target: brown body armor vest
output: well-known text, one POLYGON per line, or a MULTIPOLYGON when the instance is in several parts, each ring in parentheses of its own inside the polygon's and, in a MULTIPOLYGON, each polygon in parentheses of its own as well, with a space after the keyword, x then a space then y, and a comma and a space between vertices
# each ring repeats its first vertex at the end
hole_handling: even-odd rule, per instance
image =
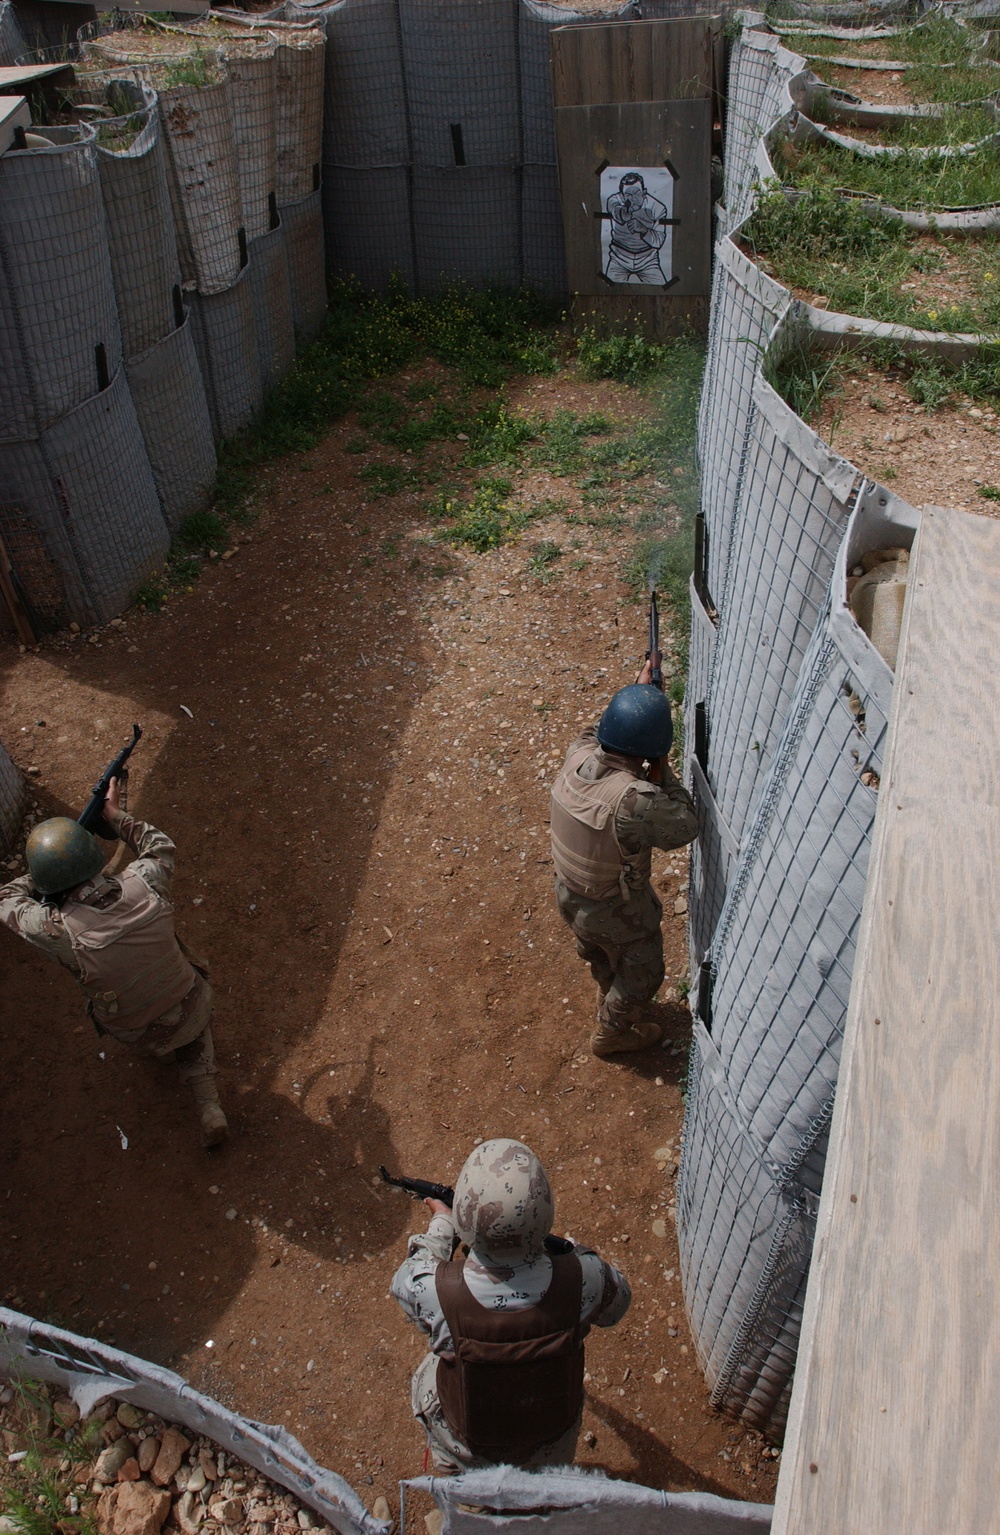
POLYGON ((571 753, 554 783, 551 798, 551 846, 556 875, 573 893, 596 901, 620 897, 628 899, 630 891, 648 882, 651 870, 651 848, 631 856, 620 847, 615 829, 615 816, 625 793, 639 781, 636 776, 618 768, 590 781, 580 776, 579 769, 594 754, 595 748, 588 744, 571 753))
POLYGON ((153 891, 140 875, 126 869, 118 878, 122 896, 103 908, 69 900, 60 913, 78 965, 80 982, 89 999, 91 1016, 100 1029, 111 1034, 140 1030, 182 1001, 197 978, 175 939, 171 904, 153 891))
POLYGON ((441 1262, 436 1273, 437 1294, 452 1336, 453 1353, 439 1356, 436 1379, 439 1401, 452 1432, 478 1457, 498 1463, 520 1464, 571 1429, 579 1417, 583 1405, 584 1335, 588 1329, 581 1323, 582 1271, 578 1257, 571 1253, 552 1257, 552 1278, 547 1292, 537 1304, 520 1310, 492 1311, 481 1305, 467 1288, 461 1263, 441 1262))

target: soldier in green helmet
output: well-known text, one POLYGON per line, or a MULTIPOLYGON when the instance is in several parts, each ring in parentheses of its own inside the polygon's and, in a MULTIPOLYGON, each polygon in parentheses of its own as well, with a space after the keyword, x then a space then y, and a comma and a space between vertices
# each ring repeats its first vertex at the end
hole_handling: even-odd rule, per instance
POLYGON ((88 998, 87 1010, 99 1033, 108 1034, 144 1054, 176 1062, 181 1079, 191 1086, 198 1112, 202 1145, 219 1146, 229 1133, 215 1081, 216 1068, 210 1023, 213 995, 204 963, 191 954, 175 935, 170 895, 176 848, 165 834, 122 811, 117 781, 112 779, 103 810, 108 824, 136 856, 117 877, 103 874, 105 855, 97 839, 76 822, 59 816, 37 824, 25 846, 29 874, 0 887, 0 923, 56 960, 74 975, 88 998))

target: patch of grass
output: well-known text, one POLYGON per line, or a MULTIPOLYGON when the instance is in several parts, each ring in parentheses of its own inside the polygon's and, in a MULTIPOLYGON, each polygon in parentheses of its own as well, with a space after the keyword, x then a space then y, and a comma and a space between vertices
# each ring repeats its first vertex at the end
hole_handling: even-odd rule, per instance
POLYGON ((615 423, 603 413, 592 413, 581 416, 566 409, 559 409, 549 420, 539 427, 536 447, 529 456, 532 464, 561 477, 567 477, 579 472, 595 461, 595 453, 603 451, 586 442, 588 438, 604 436, 615 430, 615 423))
POLYGON ((900 209, 927 209, 978 206, 1000 201, 1000 159, 992 145, 968 154, 922 156, 914 153, 868 158, 831 144, 813 143, 787 146, 782 152, 783 173, 790 184, 845 188, 900 209))
POLYGON ((954 370, 949 371, 946 366, 936 359, 929 358, 918 363, 910 373, 907 383, 908 391, 915 402, 921 404, 930 412, 938 410, 951 398, 954 390, 954 370))
POLYGON ((465 458, 468 465, 485 467, 489 466, 506 467, 516 462, 523 446, 538 436, 538 423, 534 418, 510 410, 502 401, 496 400, 483 407, 468 425, 469 443, 465 458))
POLYGON ((406 386, 405 393, 407 398, 416 403, 432 398, 439 392, 437 384, 427 380, 417 380, 406 386))
POLYGON ((49 1432, 44 1433, 34 1426, 41 1418, 48 1422, 49 1402, 44 1387, 32 1381, 14 1381, 17 1393, 17 1418, 25 1425, 26 1457, 9 1468, 0 1489, 0 1513, 13 1522, 23 1535, 96 1535, 96 1527, 89 1507, 91 1500, 87 1488, 75 1486, 73 1472, 82 1462, 93 1457, 101 1444, 98 1425, 84 1425, 65 1431, 65 1438, 49 1432), (71 1495, 77 1496, 79 1513, 68 1512, 68 1500, 71 1495))
POLYGON ((512 481, 501 477, 488 477, 479 482, 471 500, 463 506, 448 502, 447 514, 454 519, 452 526, 441 531, 438 536, 445 541, 468 546, 478 553, 484 553, 516 538, 538 515, 537 509, 511 505, 512 481))
POLYGON ((413 473, 400 465, 376 462, 359 471, 358 478, 367 485, 369 499, 393 496, 416 487, 418 482, 413 473))
POLYGON ((1000 486, 992 484, 983 484, 978 487, 978 494, 985 499, 996 502, 1000 500, 1000 486))
POLYGON ((160 89, 168 89, 184 87, 203 87, 216 83, 217 71, 199 50, 190 55, 165 62, 157 69, 157 83, 160 89))
POLYGON ((581 374, 588 379, 611 379, 634 386, 646 381, 664 363, 665 347, 649 341, 641 334, 622 334, 600 339, 594 330, 585 328, 578 337, 577 348, 581 374))
POLYGON ((841 373, 841 360, 836 352, 825 353, 797 339, 779 355, 772 352, 765 360, 764 373, 767 380, 776 391, 803 420, 811 424, 817 416, 826 397, 837 388, 841 373))
POLYGON ((994 235, 975 240, 945 235, 927 237, 858 202, 841 198, 832 187, 810 182, 791 200, 775 185, 767 189, 741 237, 750 250, 778 279, 790 287, 825 295, 831 310, 929 329, 986 333, 1000 326, 1000 243, 994 235), (954 282, 957 262, 970 296, 959 302, 928 304, 914 296, 913 288, 923 275, 948 272, 954 282))
POLYGON ((562 558, 563 550, 559 544, 551 540, 542 540, 534 545, 526 566, 527 570, 544 584, 551 582, 559 574, 551 567, 562 558))

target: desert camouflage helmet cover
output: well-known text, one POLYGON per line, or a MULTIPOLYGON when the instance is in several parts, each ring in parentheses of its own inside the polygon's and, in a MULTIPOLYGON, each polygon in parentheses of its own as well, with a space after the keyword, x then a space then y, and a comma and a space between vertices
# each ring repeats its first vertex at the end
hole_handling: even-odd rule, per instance
POLYGON ((554 1215, 553 1197, 545 1170, 536 1155, 523 1142, 502 1138, 483 1142, 470 1154, 456 1182, 453 1215, 456 1232, 475 1255, 491 1262, 515 1263, 541 1252, 545 1236, 551 1231, 554 1215))

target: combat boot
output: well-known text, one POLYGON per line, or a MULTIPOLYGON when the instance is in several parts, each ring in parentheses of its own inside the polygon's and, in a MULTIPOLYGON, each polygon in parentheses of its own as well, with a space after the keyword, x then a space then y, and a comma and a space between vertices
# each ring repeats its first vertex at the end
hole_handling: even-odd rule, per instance
POLYGON ((217 1087, 213 1075, 194 1079, 191 1085, 199 1116, 202 1146, 207 1149, 221 1145, 228 1137, 228 1124, 219 1100, 217 1087))
POLYGON ((618 1053, 641 1051, 660 1042, 663 1030, 656 1022, 643 1020, 629 1026, 617 1028, 609 1021, 599 1019, 597 1028, 591 1038, 591 1050, 594 1055, 602 1058, 618 1053))

